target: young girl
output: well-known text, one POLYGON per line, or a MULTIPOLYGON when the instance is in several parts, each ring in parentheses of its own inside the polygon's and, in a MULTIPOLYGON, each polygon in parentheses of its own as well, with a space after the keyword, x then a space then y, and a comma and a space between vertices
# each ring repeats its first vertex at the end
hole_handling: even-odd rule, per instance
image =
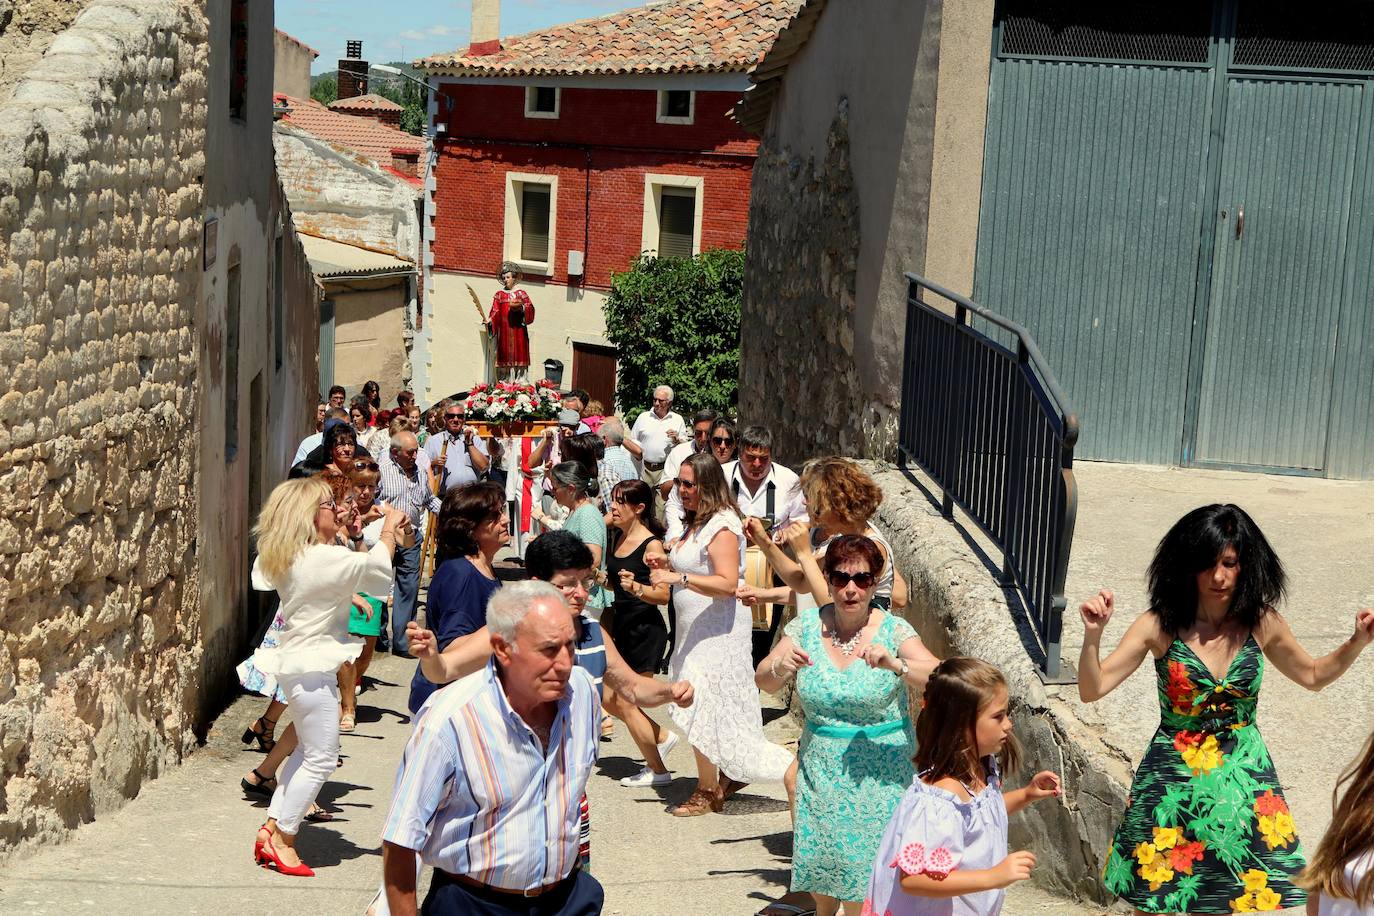
POLYGON ((998 668, 975 658, 951 658, 941 663, 930 675, 916 726, 918 775, 900 802, 881 841, 861 916, 990 916, 1000 911, 1006 886, 1029 877, 1036 858, 1028 851, 1007 853, 1007 818, 1032 802, 1061 794, 1058 775, 1046 770, 1035 775, 1027 787, 1003 793, 1001 773, 1019 766, 1019 747, 1012 733, 1006 682, 998 668))
POLYGON ((1374 735, 1367 741, 1360 759, 1341 776, 1333 793, 1333 815, 1330 826, 1308 868, 1294 882, 1309 891, 1307 916, 1369 916, 1374 913, 1374 735), (1343 787, 1347 787, 1344 796, 1338 798, 1343 787))

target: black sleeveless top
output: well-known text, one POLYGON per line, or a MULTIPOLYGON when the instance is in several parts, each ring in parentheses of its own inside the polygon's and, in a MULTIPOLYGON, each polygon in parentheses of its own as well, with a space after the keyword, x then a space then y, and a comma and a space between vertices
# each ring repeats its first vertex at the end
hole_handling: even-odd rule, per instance
POLYGON ((660 539, 650 536, 643 541, 631 554, 625 557, 616 556, 613 548, 607 553, 606 562, 608 580, 615 596, 612 605, 618 619, 624 619, 632 613, 651 611, 657 616, 657 608, 629 592, 622 589, 619 574, 621 570, 631 571, 634 581, 647 586, 649 582, 650 570, 644 559, 648 545, 660 539))

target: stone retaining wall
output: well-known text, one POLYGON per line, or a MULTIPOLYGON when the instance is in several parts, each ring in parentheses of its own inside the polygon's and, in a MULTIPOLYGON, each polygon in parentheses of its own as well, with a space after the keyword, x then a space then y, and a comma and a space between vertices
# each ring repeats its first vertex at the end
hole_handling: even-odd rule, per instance
POLYGON ((50 839, 135 795, 141 782, 190 750, 201 664, 197 570, 198 344, 193 330, 199 293, 208 51, 203 3, 162 0, 91 0, 0 107, 0 478, 0 852, 25 839, 50 839))
POLYGON ((1124 809, 1131 771, 1127 757, 1104 744, 1095 730, 1083 724, 1059 695, 1077 688, 1043 685, 1018 636, 1017 624, 996 577, 970 539, 946 519, 907 473, 875 461, 864 464, 886 495, 875 522, 892 544, 896 563, 909 582, 912 597, 907 616, 931 650, 941 657, 956 655, 978 657, 998 666, 1007 677, 1016 732, 1026 753, 1023 772, 1007 780, 1012 788, 1043 768, 1062 774, 1065 793, 1061 804, 1041 802, 1011 820, 1011 847, 1032 849, 1039 857, 1033 880, 1051 891, 1107 901, 1098 873, 1124 809))

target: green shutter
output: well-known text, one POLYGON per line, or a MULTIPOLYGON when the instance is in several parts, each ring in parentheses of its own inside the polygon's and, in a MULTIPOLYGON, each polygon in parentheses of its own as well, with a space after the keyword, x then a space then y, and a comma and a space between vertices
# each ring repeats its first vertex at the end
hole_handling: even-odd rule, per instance
POLYGON ((692 257, 694 253, 695 207, 696 199, 695 190, 691 188, 661 187, 660 195, 658 255, 662 257, 692 257))
POLYGON ((550 186, 541 184, 522 184, 520 213, 521 229, 521 259, 525 261, 547 263, 550 257, 550 186))

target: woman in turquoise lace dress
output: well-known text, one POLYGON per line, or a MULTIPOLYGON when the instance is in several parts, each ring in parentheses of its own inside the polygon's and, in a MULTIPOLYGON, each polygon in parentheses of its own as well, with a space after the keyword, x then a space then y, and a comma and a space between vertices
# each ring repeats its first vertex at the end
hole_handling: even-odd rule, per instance
POLYGON ((759 666, 755 681, 764 689, 775 693, 794 676, 807 723, 799 746, 791 889, 813 893, 817 916, 833 916, 843 903, 846 914, 858 914, 879 842, 894 809, 913 778, 914 747, 907 688, 921 689, 938 660, 927 651, 908 622, 881 610, 872 602, 885 559, 873 541, 861 535, 843 535, 828 546, 822 571, 811 556, 806 526, 798 524, 787 535, 812 583, 812 594, 831 594, 835 603, 803 612, 786 626, 782 640, 759 666))
POLYGON ((1329 654, 1313 659, 1274 608, 1283 594, 1285 576, 1278 558, 1252 519, 1239 506, 1214 504, 1191 511, 1162 539, 1149 572, 1150 609, 1131 624, 1116 649, 1100 660, 1101 634, 1114 609, 1114 595, 1105 589, 1081 607, 1086 632, 1079 663, 1079 693, 1084 702, 1094 702, 1122 683, 1150 655, 1157 678, 1161 723, 1136 769, 1124 816, 1104 863, 1105 886, 1141 913, 1221 914, 1270 911, 1302 905, 1306 895, 1291 879, 1305 867, 1295 824, 1255 718, 1266 659, 1283 675, 1314 691, 1338 679, 1374 637, 1374 611, 1359 611, 1353 635, 1329 654))

